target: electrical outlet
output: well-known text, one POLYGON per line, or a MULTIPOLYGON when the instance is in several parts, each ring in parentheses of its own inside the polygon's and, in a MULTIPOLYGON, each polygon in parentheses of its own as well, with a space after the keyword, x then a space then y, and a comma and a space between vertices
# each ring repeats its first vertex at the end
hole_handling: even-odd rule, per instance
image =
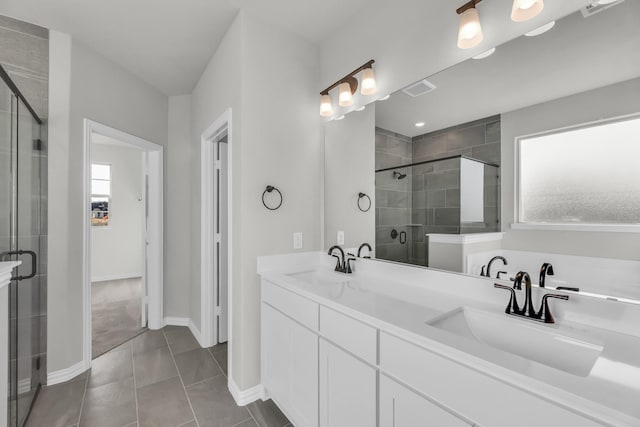
POLYGON ((340 245, 344 245, 345 239, 344 235, 344 231, 340 230, 338 230, 337 233, 337 244, 340 245))
POLYGON ((294 232, 293 235, 293 248, 296 249, 301 249, 303 246, 303 233, 301 232, 294 232))

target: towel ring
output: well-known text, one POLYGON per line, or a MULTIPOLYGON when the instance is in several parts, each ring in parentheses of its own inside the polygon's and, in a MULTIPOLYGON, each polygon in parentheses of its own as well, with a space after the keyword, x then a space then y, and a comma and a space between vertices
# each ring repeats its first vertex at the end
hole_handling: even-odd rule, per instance
POLYGON ((263 193, 262 194, 262 202, 265 207, 266 208, 273 211, 273 210, 277 210, 281 206, 283 202, 283 198, 282 194, 279 189, 273 186, 269 185, 267 185, 267 186, 263 193), (272 207, 268 206, 265 200, 265 195, 274 191, 275 190, 278 194, 280 199, 279 203, 276 207, 272 207))
POLYGON ((366 212, 370 210, 372 203, 370 198, 367 194, 360 192, 358 195, 357 205, 359 210, 363 212, 366 212), (361 199, 362 199, 365 198, 368 200, 368 205, 366 209, 363 209, 361 205, 361 199))

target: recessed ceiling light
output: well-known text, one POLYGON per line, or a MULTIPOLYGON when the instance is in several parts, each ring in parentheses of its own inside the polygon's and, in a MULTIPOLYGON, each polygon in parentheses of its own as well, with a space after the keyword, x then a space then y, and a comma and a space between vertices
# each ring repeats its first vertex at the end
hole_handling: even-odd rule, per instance
POLYGON ((496 48, 494 47, 490 49, 477 55, 472 57, 472 59, 483 59, 493 54, 496 50, 496 48))
POLYGON ((416 124, 415 122, 415 127, 423 127, 425 124, 425 122, 417 122, 416 124))
POLYGON ((535 29, 526 33, 525 32, 525 36, 531 37, 540 35, 548 31, 554 27, 556 21, 552 21, 535 29))
POLYGON ((380 101, 384 101, 390 98, 391 95, 389 94, 379 99, 380 101))
POLYGON ((341 115, 337 117, 336 116, 334 120, 338 121, 344 119, 345 117, 345 115, 341 115))
POLYGON ((357 108, 356 107, 355 111, 359 112, 364 110, 366 107, 367 106, 361 106, 357 108))

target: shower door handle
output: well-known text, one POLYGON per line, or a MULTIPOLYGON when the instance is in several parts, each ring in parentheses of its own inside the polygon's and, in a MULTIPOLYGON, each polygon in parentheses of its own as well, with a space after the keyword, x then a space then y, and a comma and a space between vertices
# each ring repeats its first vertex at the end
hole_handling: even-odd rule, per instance
POLYGON ((405 231, 401 231, 403 232, 400 232, 400 242, 401 244, 405 244, 407 240, 406 235, 407 233, 405 231))
POLYGON ((19 250, 15 251, 9 251, 0 253, 0 260, 5 261, 5 256, 20 255, 26 254, 31 256, 32 266, 32 270, 30 275, 26 276, 12 276, 10 280, 14 280, 19 281, 35 277, 37 270, 37 256, 34 251, 26 250, 19 250))

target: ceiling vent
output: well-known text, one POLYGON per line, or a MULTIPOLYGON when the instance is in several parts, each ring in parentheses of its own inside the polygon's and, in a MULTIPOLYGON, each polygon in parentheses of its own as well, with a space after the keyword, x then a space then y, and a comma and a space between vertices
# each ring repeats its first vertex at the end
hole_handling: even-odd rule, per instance
POLYGON ((423 95, 436 89, 436 86, 425 79, 413 84, 403 89, 403 92, 412 97, 417 97, 423 95))
POLYGON ((609 3, 601 3, 598 1, 595 2, 582 8, 581 11, 585 18, 592 16, 604 10, 619 4, 625 0, 619 0, 609 3))

